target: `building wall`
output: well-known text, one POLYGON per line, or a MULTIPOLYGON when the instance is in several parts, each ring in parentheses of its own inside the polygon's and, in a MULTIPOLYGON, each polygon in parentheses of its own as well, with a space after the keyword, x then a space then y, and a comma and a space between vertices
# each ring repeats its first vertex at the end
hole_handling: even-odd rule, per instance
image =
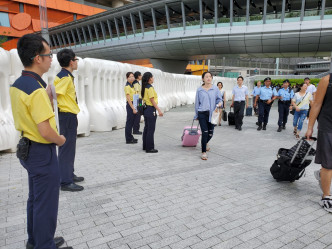
MULTIPOLYGON (((14 1, 0 0, 0 35, 5 37, 9 40, 2 44, 2 47, 7 50, 15 48, 18 38, 26 34, 40 31, 41 29, 40 25, 39 2, 38 0, 23 0, 19 1, 13 0, 14 1)), ((92 15, 103 12, 103 9, 91 7, 76 3, 74 3, 64 0, 48 0, 47 3, 48 27, 50 28, 92 15)))

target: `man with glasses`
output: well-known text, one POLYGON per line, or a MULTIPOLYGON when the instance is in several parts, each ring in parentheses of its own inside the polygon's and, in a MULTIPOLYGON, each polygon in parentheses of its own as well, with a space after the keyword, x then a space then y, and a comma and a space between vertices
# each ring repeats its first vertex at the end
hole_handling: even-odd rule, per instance
POLYGON ((255 109, 258 101, 258 109, 259 111, 258 122, 256 123, 258 126, 257 130, 259 131, 263 129, 264 130, 266 130, 266 127, 268 122, 270 110, 274 100, 277 98, 277 93, 275 89, 272 89, 271 84, 271 79, 272 78, 268 77, 264 79, 264 84, 265 86, 260 88, 256 96, 254 107, 255 109))
MULTIPOLYGON (((27 203, 27 228, 28 240, 26 246, 27 249, 56 249, 64 243, 63 237, 54 238, 57 221, 59 198, 60 176, 58 161, 56 153, 56 145, 61 146, 65 143, 66 139, 63 135, 59 135, 56 126, 55 116, 52 107, 49 96, 46 90, 46 84, 41 77, 45 73, 49 70, 52 60, 52 54, 47 41, 40 36, 35 34, 28 34, 21 37, 17 44, 17 51, 24 68, 21 75, 14 83, 10 89, 11 104, 15 127, 20 132, 22 136, 18 145, 17 155, 22 165, 28 172, 29 196, 27 203)), ((64 247, 68 249, 73 247, 64 247)))
POLYGON ((61 191, 81 191, 85 188, 75 183, 85 180, 83 177, 79 177, 74 174, 74 165, 76 150, 77 127, 78 125, 77 115, 80 111, 78 104, 72 72, 78 68, 78 60, 76 57, 74 52, 70 49, 63 49, 57 53, 57 58, 59 63, 62 68, 60 72, 57 75, 54 81, 57 97, 59 113, 60 133, 66 137, 66 143, 59 148, 59 162, 61 177, 61 191))

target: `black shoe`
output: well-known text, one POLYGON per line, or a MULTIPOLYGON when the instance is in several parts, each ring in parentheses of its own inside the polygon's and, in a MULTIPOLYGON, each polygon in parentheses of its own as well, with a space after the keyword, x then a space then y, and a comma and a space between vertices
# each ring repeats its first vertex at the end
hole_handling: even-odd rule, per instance
POLYGON ((280 125, 277 131, 277 132, 281 132, 282 131, 282 127, 280 125))
MULTIPOLYGON (((54 240, 54 242, 57 248, 58 248, 62 245, 65 243, 63 242, 65 242, 63 237, 55 237, 54 240)), ((26 248, 27 249, 33 249, 34 247, 33 245, 28 242, 27 241, 26 248)))
POLYGON ((133 134, 138 135, 142 135, 142 132, 140 131, 136 132, 133 132, 133 134))
POLYGON ((285 130, 286 128, 286 126, 284 126, 281 128, 285 130))
POLYGON ((238 129, 237 125, 236 127, 235 125, 235 129, 238 129))
POLYGON ((73 181, 76 182, 80 182, 84 181, 84 177, 79 177, 75 175, 74 174, 73 181))
POLYGON ((266 130, 266 125, 263 125, 263 130, 266 130))
POLYGON ((258 125, 260 126, 256 129, 259 131, 262 130, 262 125, 258 125))
POLYGON ((73 192, 80 191, 84 190, 84 187, 76 184, 74 183, 72 183, 68 185, 61 186, 61 190, 64 191, 69 191, 73 192))
POLYGON ((130 141, 125 142, 127 143, 125 144, 136 144, 138 141, 138 139, 134 139, 130 141))
POLYGON ((158 153, 158 150, 154 149, 150 149, 152 150, 146 150, 146 153, 158 153))
POLYGON ((256 125, 259 126, 260 125, 259 122, 256 122, 256 125))
POLYGON ((238 126, 238 130, 241 131, 242 129, 241 125, 239 128, 238 126))

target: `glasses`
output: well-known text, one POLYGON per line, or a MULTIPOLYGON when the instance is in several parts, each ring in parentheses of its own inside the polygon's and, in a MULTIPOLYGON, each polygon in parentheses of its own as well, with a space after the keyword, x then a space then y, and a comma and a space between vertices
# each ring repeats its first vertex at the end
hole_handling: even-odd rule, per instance
POLYGON ((48 55, 49 58, 53 58, 53 54, 51 53, 47 54, 40 54, 33 57, 30 59, 32 60, 38 56, 46 56, 47 57, 48 55))

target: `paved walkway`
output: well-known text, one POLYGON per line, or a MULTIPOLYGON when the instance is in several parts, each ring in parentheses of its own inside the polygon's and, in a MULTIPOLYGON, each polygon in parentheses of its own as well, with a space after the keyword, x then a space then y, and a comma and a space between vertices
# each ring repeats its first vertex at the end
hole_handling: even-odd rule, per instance
MULTIPOLYGON (((158 120, 156 135, 156 147, 161 152, 157 154, 147 154, 142 151, 141 141, 135 145, 125 145, 124 130, 101 133, 94 132, 88 137, 78 139, 76 167, 76 173, 87 178, 83 184, 85 191, 77 193, 61 192, 57 230, 56 235, 64 236, 68 244, 77 249, 96 248, 139 249, 176 249, 185 248, 198 249, 211 248, 215 249, 236 248, 332 248, 332 216, 317 205, 321 193, 312 172, 320 167, 314 164, 309 166, 305 177, 293 183, 277 183, 270 174, 269 170, 279 147, 290 147, 297 142, 292 134, 291 122, 287 126, 287 130, 280 133, 276 132, 277 111, 275 107, 271 110, 270 124, 267 131, 256 132, 256 117, 245 117, 243 131, 238 131, 224 124, 220 127, 216 127, 214 136, 210 144, 211 148, 208 161, 201 161, 200 156, 200 145, 196 148, 182 148, 180 139, 183 127, 189 123, 193 116, 193 105, 174 109, 158 120)), ((25 205, 28 193, 27 173, 19 164, 15 154, 0 154, 0 248, 23 248, 27 238, 25 205)))

